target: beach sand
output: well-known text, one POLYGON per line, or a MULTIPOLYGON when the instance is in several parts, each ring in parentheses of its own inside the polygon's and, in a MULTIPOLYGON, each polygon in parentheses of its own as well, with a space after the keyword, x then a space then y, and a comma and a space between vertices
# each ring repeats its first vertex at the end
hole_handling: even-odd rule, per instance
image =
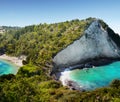
POLYGON ((0 55, 0 59, 6 60, 11 62, 18 66, 19 67, 23 66, 22 61, 26 59, 26 56, 15 57, 6 55, 7 54, 2 54, 4 55, 0 55))

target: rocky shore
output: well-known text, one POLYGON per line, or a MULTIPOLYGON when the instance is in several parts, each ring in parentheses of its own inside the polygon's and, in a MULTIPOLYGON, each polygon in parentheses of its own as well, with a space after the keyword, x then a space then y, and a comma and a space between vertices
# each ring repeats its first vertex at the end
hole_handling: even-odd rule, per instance
POLYGON ((58 80, 61 75, 61 72, 64 72, 66 70, 73 70, 77 69, 90 68, 94 68, 95 67, 107 65, 112 63, 116 61, 120 61, 120 58, 112 59, 114 58, 101 58, 97 59, 89 59, 83 63, 74 65, 73 66, 65 67, 61 68, 61 69, 56 71, 56 73, 52 72, 51 73, 52 76, 53 74, 52 73, 54 73, 55 80, 56 78, 58 80))
POLYGON ((82 87, 75 82, 71 80, 70 79, 70 75, 69 77, 70 71, 77 69, 84 69, 88 68, 86 69, 90 68, 94 68, 95 67, 107 65, 117 61, 120 61, 120 59, 119 58, 115 59, 109 58, 103 58, 101 59, 96 59, 90 60, 81 64, 75 65, 76 66, 71 66, 67 68, 62 68, 62 71, 60 72, 55 73, 54 75, 56 80, 60 80, 64 86, 66 86, 72 90, 77 90, 84 91, 86 90, 82 88, 84 87, 82 87))

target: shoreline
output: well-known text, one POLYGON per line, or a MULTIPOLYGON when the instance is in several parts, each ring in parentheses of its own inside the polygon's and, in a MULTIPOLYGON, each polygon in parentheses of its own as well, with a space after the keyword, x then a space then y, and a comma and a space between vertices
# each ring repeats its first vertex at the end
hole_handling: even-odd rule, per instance
POLYGON ((59 79, 61 82, 63 86, 67 86, 70 90, 78 90, 82 92, 86 90, 76 82, 75 81, 71 79, 70 74, 72 70, 67 70, 69 69, 66 70, 62 72, 61 71, 61 75, 59 79))
POLYGON ((84 63, 79 63, 71 65, 70 65, 67 67, 63 65, 62 67, 60 66, 58 66, 54 65, 54 69, 52 70, 50 74, 51 76, 54 75, 56 79, 60 80, 59 79, 60 75, 61 77, 61 72, 64 72, 66 69, 69 70, 81 69, 88 68, 92 68, 96 67, 103 66, 110 64, 117 61, 120 61, 120 58, 100 58, 98 59, 87 59, 89 60, 82 62, 84 63), (57 71, 56 69, 57 67, 57 71))
POLYGON ((67 86, 69 89, 73 90, 86 91, 86 90, 79 85, 77 85, 79 84, 74 81, 72 79, 71 81, 70 74, 72 70, 76 70, 79 69, 77 70, 81 69, 82 70, 86 68, 86 69, 93 68, 101 66, 109 65, 110 64, 117 61, 120 61, 119 57, 118 59, 108 59, 94 60, 88 62, 83 64, 72 66, 69 67, 65 69, 64 67, 61 72, 58 72, 53 75, 55 75, 57 80, 61 81, 61 82, 63 86, 67 86))
POLYGON ((10 62, 14 64, 19 67, 22 67, 23 65, 22 61, 26 59, 26 57, 25 56, 17 57, 9 56, 5 54, 1 55, 0 54, 0 59, 2 59, 10 62))

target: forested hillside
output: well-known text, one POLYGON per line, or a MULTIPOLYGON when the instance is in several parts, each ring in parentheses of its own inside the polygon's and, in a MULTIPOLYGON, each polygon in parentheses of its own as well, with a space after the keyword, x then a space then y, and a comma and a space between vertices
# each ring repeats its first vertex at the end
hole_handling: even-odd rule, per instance
POLYGON ((50 62, 53 56, 59 51, 64 48, 75 40, 83 34, 83 32, 86 28, 94 19, 90 18, 88 18, 88 19, 80 21, 78 19, 70 21, 62 22, 63 23, 48 24, 44 24, 34 25, 28 26, 17 31, 10 31, 0 37, 0 49, 3 50, 4 48, 5 53, 10 55, 17 56, 22 55, 26 55, 27 57, 27 62, 25 63, 29 63, 31 60, 31 63, 35 63, 37 65, 45 65, 46 62, 50 62))
POLYGON ((18 27, 14 26, 16 27, 8 26, 3 26, 1 27, 7 31, 12 30, 18 30, 22 28, 20 27, 18 27))
POLYGON ((5 26, 0 26, 0 34, 7 32, 11 30, 11 31, 14 30, 14 31, 17 30, 21 29, 21 27, 17 27, 5 26))
MULTIPOLYGON (((0 49, 1 53, 5 53, 9 55, 14 56, 26 55, 27 57, 26 61, 23 61, 24 66, 20 68, 17 74, 18 75, 4 75, 0 77, 0 101, 3 102, 78 102, 82 101, 86 102, 90 101, 91 102, 97 101, 95 102, 102 101, 109 102, 110 100, 113 101, 118 101, 120 97, 119 95, 120 89, 120 81, 116 80, 112 82, 110 87, 98 89, 94 91, 86 92, 82 92, 74 90, 70 90, 66 87, 63 87, 60 82, 56 81, 49 75, 52 67, 52 57, 58 52, 70 44, 75 40, 82 36, 83 33, 84 35, 84 31, 91 23, 91 22, 95 20, 95 18, 90 18, 83 20, 79 20, 77 19, 75 20, 58 23, 50 24, 43 24, 27 26, 23 28, 16 30, 10 30, 4 34, 0 35, 0 49)), ((107 25, 102 21, 101 22, 105 29, 107 25)))

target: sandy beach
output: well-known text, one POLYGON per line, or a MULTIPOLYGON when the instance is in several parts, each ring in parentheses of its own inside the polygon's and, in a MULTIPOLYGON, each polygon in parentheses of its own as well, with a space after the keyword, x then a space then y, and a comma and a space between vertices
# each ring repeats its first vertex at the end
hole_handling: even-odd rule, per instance
POLYGON ((22 61, 26 59, 26 57, 24 56, 19 57, 15 57, 9 56, 5 54, 1 55, 0 54, 0 59, 6 60, 11 62, 18 66, 19 67, 23 66, 22 61))

